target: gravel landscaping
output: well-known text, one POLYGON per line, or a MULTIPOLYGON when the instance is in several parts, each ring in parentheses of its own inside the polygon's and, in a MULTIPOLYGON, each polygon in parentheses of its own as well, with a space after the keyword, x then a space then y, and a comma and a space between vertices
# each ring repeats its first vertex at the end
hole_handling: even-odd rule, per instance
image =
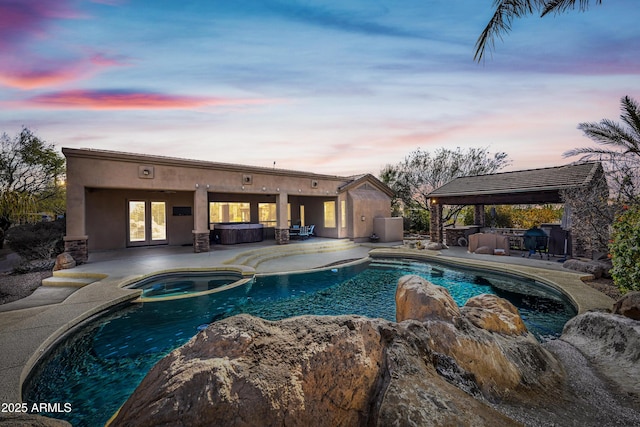
POLYGON ((40 286, 43 279, 53 276, 50 271, 42 271, 23 274, 16 274, 6 273, 0 276, 0 305, 21 299, 30 295, 40 286))

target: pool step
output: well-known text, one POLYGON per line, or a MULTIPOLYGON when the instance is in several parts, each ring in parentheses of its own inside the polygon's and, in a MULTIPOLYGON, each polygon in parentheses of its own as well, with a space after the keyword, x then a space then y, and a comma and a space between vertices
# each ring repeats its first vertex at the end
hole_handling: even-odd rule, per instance
POLYGON ((252 250, 244 252, 233 258, 224 262, 224 264, 237 264, 249 266, 255 268, 260 264, 267 261, 287 256, 321 253, 332 252, 347 250, 357 247, 351 240, 345 239, 331 241, 326 241, 315 243, 310 242, 298 243, 291 243, 287 245, 252 250))
POLYGON ((229 262, 232 264, 240 264, 249 266, 255 268, 260 264, 267 261, 287 256, 320 253, 340 251, 354 248, 356 246, 351 240, 339 240, 329 242, 307 243, 300 244, 294 243, 288 245, 268 248, 263 248, 245 252, 229 262))
POLYGON ((69 287, 82 287, 100 280, 108 276, 104 274, 82 273, 77 273, 67 272, 63 270, 53 272, 53 276, 42 280, 42 286, 69 287))

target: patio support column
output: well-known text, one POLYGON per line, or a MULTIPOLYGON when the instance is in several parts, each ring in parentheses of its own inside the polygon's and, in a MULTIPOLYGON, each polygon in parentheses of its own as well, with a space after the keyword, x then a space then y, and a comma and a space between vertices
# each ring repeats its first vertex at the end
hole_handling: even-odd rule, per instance
POLYGON ((208 195, 207 186, 200 184, 195 184, 196 188, 194 194, 194 229, 192 230, 193 236, 193 245, 195 253, 206 252, 210 250, 209 238, 208 213, 208 195))
POLYGON ((485 227, 484 205, 474 205, 474 225, 477 225, 481 227, 485 227))
POLYGON ((290 239, 289 233, 288 216, 288 194, 283 192, 276 195, 276 210, 277 220, 275 230, 275 239, 277 244, 287 244, 290 239))
POLYGON ((442 222, 443 206, 434 201, 430 205, 430 238, 431 242, 438 243, 443 243, 443 224, 442 222))
POLYGON ((78 265, 88 261, 88 237, 86 234, 86 209, 85 204, 86 202, 84 186, 71 183, 68 182, 66 192, 66 236, 62 239, 64 240, 65 252, 69 253, 78 265))

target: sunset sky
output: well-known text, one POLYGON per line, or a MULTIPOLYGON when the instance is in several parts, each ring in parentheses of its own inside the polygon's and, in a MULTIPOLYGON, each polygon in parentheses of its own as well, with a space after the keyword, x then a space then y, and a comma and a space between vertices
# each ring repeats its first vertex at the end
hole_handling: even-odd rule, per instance
POLYGON ((518 20, 483 64, 473 62, 474 43, 493 12, 491 0, 328 0, 324 1, 252 0, 153 1, 123 0, 0 0, 0 131, 15 136, 24 125, 57 147, 92 148, 271 167, 340 175, 378 173, 386 163, 396 164, 417 147, 430 151, 440 148, 486 147, 492 152, 505 151, 513 162, 509 170, 561 165, 572 161, 561 156, 566 149, 592 144, 576 127, 580 122, 619 118, 621 97, 628 95, 640 102, 640 6, 638 0, 604 0, 601 6, 593 0, 588 11, 518 20))

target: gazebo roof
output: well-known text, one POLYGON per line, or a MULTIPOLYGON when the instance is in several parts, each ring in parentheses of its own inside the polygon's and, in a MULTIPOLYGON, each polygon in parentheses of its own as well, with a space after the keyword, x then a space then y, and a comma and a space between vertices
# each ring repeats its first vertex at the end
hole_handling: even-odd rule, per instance
POLYGON ((602 168, 601 164, 597 162, 590 162, 565 165, 557 167, 543 168, 457 178, 431 192, 428 197, 435 200, 438 204, 461 205, 492 204, 520 204, 557 203, 561 202, 560 191, 566 189, 584 186, 588 185, 598 174, 598 170, 602 168))

